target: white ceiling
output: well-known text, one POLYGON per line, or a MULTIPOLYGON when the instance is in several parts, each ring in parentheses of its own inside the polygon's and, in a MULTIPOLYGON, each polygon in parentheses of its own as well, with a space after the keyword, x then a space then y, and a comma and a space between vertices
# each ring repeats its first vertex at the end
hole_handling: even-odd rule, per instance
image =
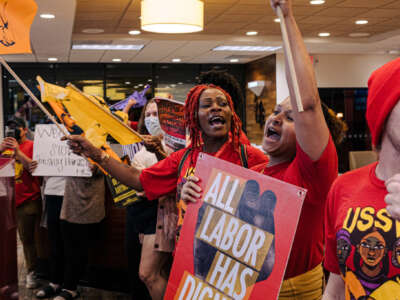
MULTIPOLYGON (((273 16, 266 0, 205 0, 205 31, 199 34, 167 35, 147 33, 131 37, 127 32, 131 29, 138 29, 140 12, 138 0, 45 0, 36 0, 39 9, 31 30, 31 42, 34 53, 27 55, 6 55, 6 60, 12 62, 47 62, 48 57, 57 57, 59 62, 112 62, 112 58, 120 58, 123 62, 171 62, 171 58, 180 58, 183 63, 230 63, 228 58, 234 55, 243 55, 239 63, 244 63, 270 54, 270 52, 254 52, 210 51, 215 47, 221 45, 257 45, 280 46, 279 25, 273 23, 273 16), (141 51, 115 51, 71 50, 72 42, 82 43, 85 41, 118 44, 145 44, 141 51), (81 28, 94 28, 102 26, 106 33, 100 34, 83 34, 81 28), (56 19, 42 19, 38 16, 42 13, 55 13, 56 19), (249 37, 244 34, 248 30, 259 30, 261 35, 249 37)), ((295 4, 294 10, 301 29, 305 34, 306 45, 311 53, 366 54, 386 54, 391 50, 400 50, 400 4, 400 0, 326 0, 327 7, 309 7, 308 0, 294 0, 295 4), (358 16, 372 20, 367 28, 372 35, 368 38, 348 38, 348 30, 354 25, 353 19, 358 16), (315 37, 319 29, 332 31, 332 37, 328 38, 315 37), (349 25, 349 19, 353 24, 349 25)), ((361 32, 358 27, 353 31, 361 32)))

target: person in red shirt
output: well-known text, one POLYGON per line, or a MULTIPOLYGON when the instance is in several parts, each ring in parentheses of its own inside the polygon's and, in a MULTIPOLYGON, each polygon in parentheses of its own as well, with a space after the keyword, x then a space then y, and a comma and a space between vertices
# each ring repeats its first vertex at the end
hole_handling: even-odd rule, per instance
MULTIPOLYGON (((186 178, 194 172, 198 154, 203 152, 236 164, 242 164, 245 160, 248 168, 267 161, 267 156, 259 150, 249 145, 243 146, 247 154, 244 160, 239 140, 241 129, 241 122, 234 111, 231 97, 222 89, 213 85, 197 85, 188 94, 185 106, 185 116, 186 124, 189 130, 191 143, 188 147, 173 153, 163 160, 148 168, 141 170, 121 164, 94 146, 82 136, 70 136, 68 142, 71 148, 75 153, 84 155, 92 159, 118 180, 140 191, 144 190, 147 198, 151 200, 156 199, 163 195, 174 193, 186 182, 186 178)), ((182 223, 186 209, 186 204, 182 199, 178 199, 178 210, 179 214, 178 229, 182 223)))
POLYGON ((3 153, 11 151, 15 157, 15 198, 16 206, 18 231, 23 247, 27 270, 26 288, 35 288, 37 285, 35 274, 35 270, 37 261, 37 248, 35 235, 35 231, 39 228, 41 216, 40 185, 38 177, 33 177, 29 171, 29 166, 32 161, 33 149, 33 142, 26 138, 27 130, 24 119, 16 118, 6 123, 8 131, 14 133, 5 138, 0 145, 0 152, 3 153))
POLYGON ((364 167, 349 172, 339 177, 334 183, 329 193, 327 203, 325 215, 325 242, 326 246, 325 263, 326 269, 331 272, 326 290, 323 299, 369 299, 382 300, 399 299, 400 289, 400 168, 399 160, 400 152, 400 58, 390 62, 373 72, 368 82, 368 93, 366 117, 371 134, 373 147, 378 153, 378 161, 364 167))

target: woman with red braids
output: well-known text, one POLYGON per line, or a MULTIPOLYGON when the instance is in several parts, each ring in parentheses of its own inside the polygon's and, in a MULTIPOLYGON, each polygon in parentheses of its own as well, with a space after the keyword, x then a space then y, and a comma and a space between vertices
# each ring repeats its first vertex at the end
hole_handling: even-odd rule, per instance
MULTIPOLYGON (((185 121, 190 134, 191 146, 173 153, 165 159, 150 167, 142 170, 121 163, 109 157, 106 153, 95 147, 82 136, 70 136, 68 144, 75 153, 84 155, 92 159, 113 176, 125 184, 139 191, 144 190, 147 198, 151 200, 156 199, 163 195, 176 192, 185 183, 187 176, 193 174, 199 152, 203 152, 235 164, 242 165, 249 168, 268 161, 267 156, 257 149, 249 145, 240 146, 239 139, 241 132, 241 122, 234 110, 232 100, 228 93, 215 85, 197 85, 188 94, 185 106, 185 121), (245 157, 240 153, 246 153, 245 157)), ((178 226, 182 224, 187 204, 182 200, 178 200, 179 217, 178 226)))

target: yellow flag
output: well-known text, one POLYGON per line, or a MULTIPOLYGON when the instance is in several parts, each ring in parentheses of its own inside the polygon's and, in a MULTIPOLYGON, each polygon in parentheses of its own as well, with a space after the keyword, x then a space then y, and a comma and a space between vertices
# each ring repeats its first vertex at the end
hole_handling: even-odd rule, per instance
POLYGON ((30 29, 37 11, 37 4, 32 0, 0 0, 0 54, 11 54, 32 53, 30 43, 30 29))
POLYGON ((37 76, 36 79, 38 81, 40 88, 41 94, 41 98, 42 102, 55 101, 59 101, 65 98, 68 93, 68 91, 64 88, 57 85, 51 84, 46 82, 39 76, 37 76))
POLYGON ((139 134, 134 131, 124 123, 117 117, 113 115, 110 111, 97 101, 81 92, 81 91, 71 84, 68 84, 67 88, 68 92, 67 96, 63 101, 63 103, 66 107, 68 111, 74 118, 80 127, 80 120, 83 119, 95 120, 103 129, 122 145, 127 145, 136 143, 142 141, 142 139, 139 134))

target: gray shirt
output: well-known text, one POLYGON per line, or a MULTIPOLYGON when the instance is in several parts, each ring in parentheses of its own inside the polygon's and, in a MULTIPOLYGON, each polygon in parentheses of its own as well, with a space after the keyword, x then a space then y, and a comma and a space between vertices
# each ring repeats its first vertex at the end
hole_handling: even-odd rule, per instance
POLYGON ((98 223, 105 217, 105 188, 104 177, 102 173, 97 171, 90 177, 66 177, 65 192, 60 217, 60 219, 73 223, 83 224, 98 223))

